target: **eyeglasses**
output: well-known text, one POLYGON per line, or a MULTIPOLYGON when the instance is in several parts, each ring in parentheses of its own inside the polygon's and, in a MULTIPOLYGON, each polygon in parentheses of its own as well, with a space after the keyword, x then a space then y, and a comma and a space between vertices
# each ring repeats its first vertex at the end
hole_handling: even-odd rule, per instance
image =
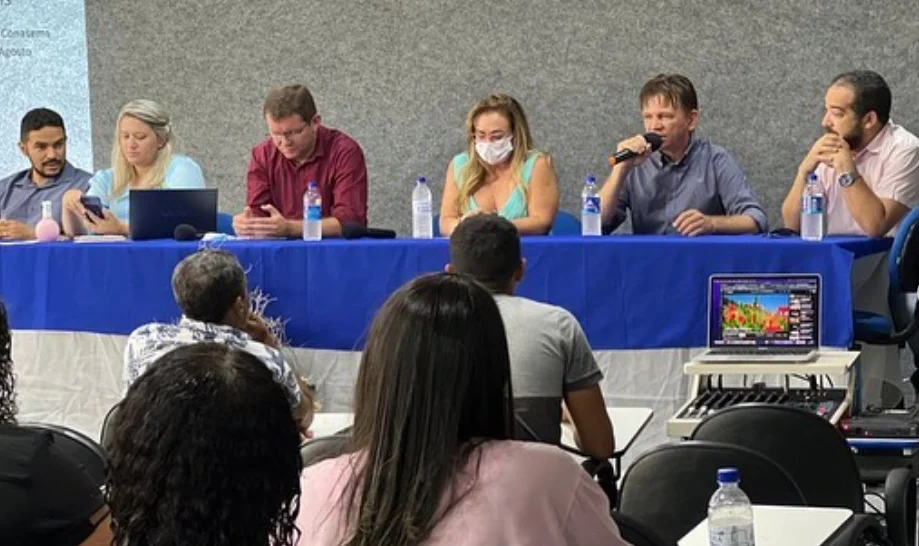
POLYGON ((301 128, 289 130, 281 133, 268 132, 272 139, 279 140, 283 139, 286 140, 292 140, 294 137, 302 135, 305 131, 310 125, 309 124, 305 124, 300 127, 301 128))

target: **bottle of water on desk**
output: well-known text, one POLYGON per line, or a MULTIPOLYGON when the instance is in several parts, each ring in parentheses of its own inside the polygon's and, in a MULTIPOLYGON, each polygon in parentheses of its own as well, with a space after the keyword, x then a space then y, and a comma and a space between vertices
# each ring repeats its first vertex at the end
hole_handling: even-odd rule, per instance
POLYGON ((755 546, 752 507, 749 499, 739 486, 739 471, 735 468, 720 468, 717 474, 718 488, 710 499, 708 511, 709 541, 710 546, 755 546))
POLYGON ((595 178, 590 175, 586 177, 584 187, 581 194, 581 227, 583 236, 596 236, 601 235, 600 200, 595 178))
POLYGON ((311 181, 304 196, 303 236, 303 240, 321 240, 322 236, 321 225, 321 195, 315 181, 311 181))
POLYGON ((432 193, 426 182, 425 177, 418 177, 412 195, 412 238, 429 239, 433 237, 432 195, 432 193))
POLYGON ((812 172, 808 176, 806 185, 802 194, 801 207, 801 228, 800 232, 802 240, 817 241, 823 239, 824 231, 825 199, 823 189, 818 180, 816 173, 812 172))

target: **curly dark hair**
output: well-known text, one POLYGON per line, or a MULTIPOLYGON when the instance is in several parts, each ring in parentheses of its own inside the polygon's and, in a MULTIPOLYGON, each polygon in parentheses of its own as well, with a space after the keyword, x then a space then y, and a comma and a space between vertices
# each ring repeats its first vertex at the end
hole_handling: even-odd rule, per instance
POLYGON ((299 509, 300 484, 299 433, 284 392, 261 361, 250 354, 215 342, 184 346, 162 356, 131 386, 113 419, 109 445, 110 467, 106 496, 112 514, 115 545, 154 546, 293 545, 300 536, 294 522, 299 509))
POLYGON ((6 309, 2 301, 0 301, 0 424, 7 423, 14 423, 17 410, 15 399, 15 382, 13 374, 11 353, 12 349, 12 339, 7 317, 6 309))

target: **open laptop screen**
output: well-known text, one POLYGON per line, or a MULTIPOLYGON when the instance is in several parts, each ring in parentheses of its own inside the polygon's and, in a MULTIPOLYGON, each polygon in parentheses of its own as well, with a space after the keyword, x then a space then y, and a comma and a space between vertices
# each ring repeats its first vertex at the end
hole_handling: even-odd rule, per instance
POLYGON ((708 321, 709 325, 709 347, 744 347, 817 349, 819 345, 820 325, 820 275, 767 275, 747 276, 713 275, 710 280, 708 321))

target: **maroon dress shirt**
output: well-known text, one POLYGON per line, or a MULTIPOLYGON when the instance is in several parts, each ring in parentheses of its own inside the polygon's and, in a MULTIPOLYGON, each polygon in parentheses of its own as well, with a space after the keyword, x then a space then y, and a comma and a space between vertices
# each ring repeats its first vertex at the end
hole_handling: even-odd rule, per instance
POLYGON ((362 150, 356 141, 341 131, 320 126, 318 130, 315 152, 307 162, 300 164, 285 158, 269 138, 254 147, 247 173, 247 206, 251 207, 254 213, 260 215, 260 205, 271 204, 287 219, 300 219, 303 215, 303 197, 310 181, 316 181, 322 197, 322 217, 336 217, 341 224, 352 223, 367 226, 367 210, 368 180, 365 160, 362 150))

